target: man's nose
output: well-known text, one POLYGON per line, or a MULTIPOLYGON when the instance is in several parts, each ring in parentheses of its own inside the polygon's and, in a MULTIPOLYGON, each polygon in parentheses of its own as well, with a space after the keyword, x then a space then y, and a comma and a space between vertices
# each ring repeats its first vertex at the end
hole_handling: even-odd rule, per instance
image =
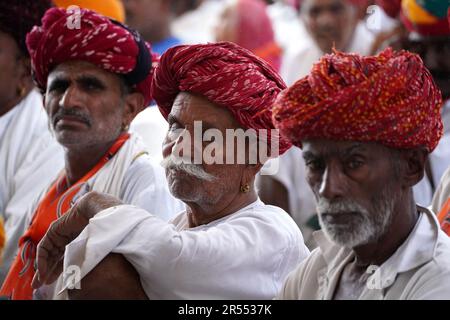
POLYGON ((344 197, 345 193, 346 186, 345 175, 336 163, 333 165, 329 165, 325 170, 322 177, 319 188, 319 195, 329 200, 334 200, 339 198, 344 197))
POLYGON ((183 157, 187 152, 185 151, 191 151, 185 149, 190 147, 191 146, 187 146, 186 143, 187 136, 186 135, 186 130, 185 128, 182 132, 174 133, 168 133, 163 143, 163 157, 165 158, 173 154, 178 157, 183 157))
POLYGON ((327 30, 336 26, 336 15, 330 10, 324 10, 317 16, 316 21, 317 25, 321 28, 326 28, 327 30))
POLYGON ((76 107, 80 107, 80 93, 76 88, 75 86, 69 86, 61 97, 59 101, 59 106, 68 109, 76 107))

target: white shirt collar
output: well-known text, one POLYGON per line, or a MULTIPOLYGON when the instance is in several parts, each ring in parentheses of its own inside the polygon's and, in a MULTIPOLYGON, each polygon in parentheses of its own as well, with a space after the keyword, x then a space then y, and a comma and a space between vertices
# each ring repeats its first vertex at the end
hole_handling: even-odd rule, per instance
MULTIPOLYGON (((406 272, 426 263, 432 259, 435 253, 440 228, 437 220, 434 214, 429 210, 423 207, 417 206, 419 212, 421 212, 415 226, 408 237, 392 256, 379 267, 380 274, 383 280, 382 283, 383 289, 393 284, 397 274, 406 272)), ((322 231, 318 231, 314 233, 314 237, 321 251, 323 257, 328 266, 328 273, 342 264, 343 259, 347 258, 352 254, 352 250, 337 245, 328 239, 322 231)))

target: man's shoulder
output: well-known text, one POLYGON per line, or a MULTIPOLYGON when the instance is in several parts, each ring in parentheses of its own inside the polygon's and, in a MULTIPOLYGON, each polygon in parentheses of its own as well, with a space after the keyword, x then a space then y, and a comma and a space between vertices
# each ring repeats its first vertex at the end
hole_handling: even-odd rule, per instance
POLYGON ((131 177, 138 180, 143 179, 147 180, 149 184, 152 181, 148 181, 151 176, 153 179, 160 178, 164 176, 164 170, 158 162, 154 158, 150 156, 145 152, 142 152, 135 155, 129 167, 126 172, 125 177, 131 177))
POLYGON ((317 248, 312 251, 310 255, 305 259, 289 274, 277 299, 284 300, 313 299, 317 299, 320 283, 319 279, 322 272, 325 272, 327 265, 320 248, 317 248))
POLYGON ((450 276, 450 238, 441 230, 439 230, 438 236, 437 240, 434 254, 432 259, 429 264, 430 264, 429 268, 437 269, 443 272, 447 272, 450 276))
POLYGON ((406 299, 450 299, 450 238, 440 230, 432 258, 426 263, 406 273, 404 279, 407 279, 408 285, 408 290, 405 290, 404 294, 406 299))
POLYGON ((270 236, 271 241, 276 241, 283 244, 286 248, 301 248, 302 256, 309 254, 309 251, 305 245, 303 236, 298 226, 286 211, 278 207, 270 205, 266 205, 262 202, 258 200, 256 204, 238 212, 230 216, 228 223, 232 226, 245 227, 249 229, 251 233, 260 232, 270 236))

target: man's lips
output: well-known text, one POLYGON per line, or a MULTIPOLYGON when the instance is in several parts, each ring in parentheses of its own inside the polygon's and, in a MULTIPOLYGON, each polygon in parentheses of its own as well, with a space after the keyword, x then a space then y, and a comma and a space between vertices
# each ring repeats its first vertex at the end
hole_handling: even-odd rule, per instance
POLYGON ((322 218, 328 222, 332 224, 346 224, 355 219, 355 217, 359 215, 359 213, 357 212, 339 212, 331 213, 325 212, 327 213, 322 213, 322 218))
POLYGON ((55 117, 54 124, 55 128, 57 125, 58 127, 65 126, 80 126, 80 124, 84 126, 88 126, 90 125, 88 121, 82 117, 70 115, 61 115, 63 116, 59 116, 55 117))

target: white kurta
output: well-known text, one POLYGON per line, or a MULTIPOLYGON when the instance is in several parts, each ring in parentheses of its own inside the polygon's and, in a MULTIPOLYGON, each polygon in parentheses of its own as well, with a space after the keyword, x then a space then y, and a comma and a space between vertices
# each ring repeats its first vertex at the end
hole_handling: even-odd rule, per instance
POLYGON ((264 204, 258 200, 232 214, 207 224, 188 229, 187 215, 184 211, 169 224, 141 209, 131 206, 120 206, 105 210, 93 218, 79 237, 66 247, 64 262, 65 270, 70 266, 77 265, 81 267, 82 278, 108 254, 112 252, 123 254, 139 273, 144 290, 150 299, 271 299, 276 295, 288 273, 296 267, 309 254, 300 231, 293 220, 282 209, 264 204))
POLYGON ((263 175, 266 167, 272 165, 272 162, 278 161, 278 170, 269 176, 280 183, 286 188, 288 194, 288 198, 291 216, 300 228, 302 232, 305 242, 310 249, 315 247, 315 243, 312 238, 313 229, 308 224, 309 220, 316 214, 316 201, 313 193, 306 180, 306 167, 303 158, 301 149, 294 146, 278 158, 270 160, 265 165, 261 171, 263 175))
POLYGON ((171 29, 174 36, 181 39, 182 43, 189 44, 206 43, 215 41, 214 29, 217 24, 220 15, 227 2, 223 0, 204 0, 197 9, 185 13, 175 19, 172 23, 171 29))
MULTIPOLYGON (((86 183, 74 197, 74 201, 89 191, 96 191, 110 194, 117 197, 127 204, 132 204, 145 208, 166 221, 173 217, 174 215, 184 209, 184 204, 175 198, 170 194, 165 176, 164 169, 151 157, 142 153, 148 149, 137 135, 131 135, 127 142, 123 145, 116 155, 86 183)), ((1 282, 6 275, 10 265, 17 252, 17 241, 24 232, 30 223, 38 203, 37 200, 29 209, 25 215, 21 220, 21 229, 17 228, 15 235, 16 241, 7 243, 7 249, 9 253, 5 260, 4 265, 0 268, 1 282)), ((46 193, 43 191, 41 197, 46 193)))
MULTIPOLYGON (((298 40, 301 45, 297 47, 293 47, 286 53, 280 72, 281 76, 289 86, 295 83, 296 81, 309 74, 313 64, 319 60, 324 54, 309 35, 307 32, 302 34, 304 34, 304 38, 298 40)), ((367 29, 363 22, 360 22, 357 26, 355 30, 351 44, 347 52, 357 53, 362 55, 366 55, 369 53, 371 45, 374 39, 374 35, 367 29)), ((299 23, 304 23, 300 21, 299 23)))
POLYGON ((5 220, 6 245, 3 257, 4 262, 0 272, 0 283, 2 283, 8 267, 15 255, 18 239, 25 229, 25 217, 30 207, 38 200, 40 195, 53 180, 62 168, 64 163, 63 151, 48 129, 48 117, 43 107, 42 96, 34 89, 16 106, 0 118, 0 216, 5 220))
MULTIPOLYGON (((372 274, 358 299, 363 300, 406 300, 443 299, 450 299, 450 238, 441 230, 434 214, 425 208, 417 207, 421 212, 418 221, 406 240, 398 248, 392 256, 379 267, 369 266, 367 272, 372 274)), ((338 246, 327 239, 321 230, 314 234, 319 246, 296 270, 291 273, 277 299, 333 299, 342 272, 346 265, 354 259, 354 251, 338 246)))
POLYGON ((43 107, 42 96, 34 89, 16 106, 6 114, 0 117, 0 213, 7 221, 11 214, 6 212, 7 207, 14 196, 20 191, 20 198, 22 202, 26 202, 42 190, 57 174, 63 168, 63 151, 48 129, 48 117, 43 107))
MULTIPOLYGON (((444 133, 434 151, 429 156, 429 162, 431 167, 433 179, 436 188, 443 176, 445 171, 450 165, 450 100, 447 100, 444 104, 441 112, 444 129, 444 133)), ((426 176, 413 188, 416 202, 421 205, 426 207, 429 206, 432 200, 433 194, 430 182, 427 176, 426 176)))
POLYGON ((137 115, 135 119, 132 122, 130 128, 130 132, 135 132, 140 135, 143 141, 148 148, 149 155, 157 160, 161 161, 163 157, 162 156, 162 146, 163 142, 168 130, 168 124, 156 106, 151 106, 153 107, 148 107, 137 115))

